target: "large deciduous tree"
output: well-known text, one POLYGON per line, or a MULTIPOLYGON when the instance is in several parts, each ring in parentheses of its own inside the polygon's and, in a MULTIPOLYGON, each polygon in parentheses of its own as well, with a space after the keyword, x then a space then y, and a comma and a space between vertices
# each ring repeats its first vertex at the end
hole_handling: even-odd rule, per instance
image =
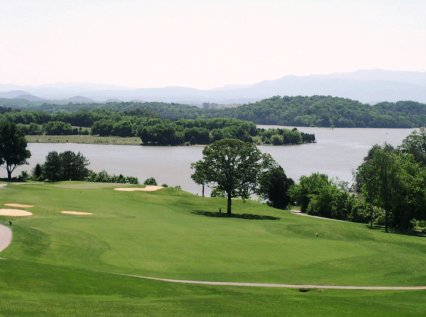
POLYGON ((391 145, 386 145, 382 148, 379 146, 374 146, 369 152, 362 165, 358 168, 357 175, 357 181, 366 200, 371 203, 384 209, 385 211, 385 231, 388 232, 390 214, 392 211, 394 203, 394 199, 398 199, 399 195, 401 194, 398 189, 398 168, 396 162, 396 154, 394 149, 391 145))
POLYGON ((255 192, 261 175, 270 167, 272 160, 269 155, 262 154, 254 144, 248 143, 235 139, 223 139, 212 144, 204 148, 203 153, 203 159, 197 162, 192 166, 195 170, 193 177, 198 173, 204 175, 207 183, 212 183, 216 190, 226 192, 227 202, 227 214, 232 215, 232 197, 239 197, 246 199, 250 197, 250 194, 255 192))
POLYGON ((357 183, 366 201, 385 210, 385 229, 387 233, 391 225, 401 231, 405 231, 411 228, 411 219, 425 219, 426 195, 426 170, 418 163, 414 160, 413 155, 399 152, 389 145, 381 147, 376 145, 369 152, 363 163, 357 170, 357 183))
POLYGON ((6 122, 0 122, 0 164, 4 163, 6 166, 7 175, 9 182, 12 178, 12 174, 16 167, 27 163, 27 159, 32 155, 28 149, 27 151, 27 142, 25 136, 19 128, 14 123, 6 122))

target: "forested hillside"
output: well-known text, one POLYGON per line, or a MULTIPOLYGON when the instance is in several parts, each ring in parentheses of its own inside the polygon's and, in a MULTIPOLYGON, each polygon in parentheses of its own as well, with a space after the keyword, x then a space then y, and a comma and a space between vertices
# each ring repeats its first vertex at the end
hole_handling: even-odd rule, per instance
POLYGON ((409 101, 402 101, 395 103, 382 103, 372 106, 348 99, 326 96, 300 97, 281 97, 277 96, 254 103, 231 109, 224 109, 220 111, 223 115, 240 119, 252 121, 258 124, 293 125, 298 126, 337 127, 350 127, 397 128, 420 127, 426 125, 426 104, 409 101))
MULTIPOLYGON (((66 117, 71 113, 87 110, 91 113, 88 117, 104 117, 112 113, 117 113, 129 116, 139 116, 174 120, 185 119, 210 118, 232 118, 250 121, 258 124, 299 126, 336 127, 361 127, 384 128, 410 128, 426 126, 426 104, 410 101, 400 101, 395 103, 385 102, 374 105, 365 104, 349 99, 327 96, 311 96, 281 97, 277 96, 261 101, 232 108, 212 109, 208 107, 204 108, 183 104, 155 102, 110 102, 102 104, 95 103, 87 104, 77 104, 57 105, 49 104, 15 107, 9 103, 5 104, 0 101, 0 106, 12 107, 21 111, 13 116, 29 117, 55 113, 59 117, 66 117)), ((68 121, 60 118, 59 121, 68 121)))

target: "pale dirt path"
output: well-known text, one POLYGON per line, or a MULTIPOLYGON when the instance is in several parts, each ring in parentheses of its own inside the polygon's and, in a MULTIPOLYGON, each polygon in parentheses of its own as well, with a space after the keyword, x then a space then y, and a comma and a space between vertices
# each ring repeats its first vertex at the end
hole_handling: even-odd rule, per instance
POLYGON ((229 282, 202 281, 190 280, 183 280, 160 278, 151 277, 134 275, 120 274, 119 275, 143 279, 150 280, 173 283, 188 284, 199 285, 222 286, 252 287, 278 288, 297 289, 321 289, 344 290, 356 290, 379 291, 411 291, 426 290, 426 286, 349 286, 327 285, 310 285, 288 284, 260 283, 229 282))
POLYGON ((10 244, 12 241, 12 230, 8 227, 0 224, 0 252, 7 248, 10 244))

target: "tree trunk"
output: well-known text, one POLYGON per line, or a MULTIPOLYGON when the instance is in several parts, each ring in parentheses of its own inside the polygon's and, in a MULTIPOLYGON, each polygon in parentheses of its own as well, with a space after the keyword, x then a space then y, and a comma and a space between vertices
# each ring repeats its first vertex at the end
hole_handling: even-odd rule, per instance
POLYGON ((231 198, 231 194, 232 193, 228 192, 227 197, 227 215, 230 216, 231 216, 232 213, 231 208, 232 201, 231 198))
POLYGON ((12 179, 12 171, 7 168, 7 173, 8 181, 10 182, 12 179))
POLYGON ((202 184, 202 197, 205 197, 205 186, 206 185, 202 184))
POLYGON ((387 209, 385 211, 385 232, 388 233, 389 231, 388 226, 389 228, 389 213, 387 209))

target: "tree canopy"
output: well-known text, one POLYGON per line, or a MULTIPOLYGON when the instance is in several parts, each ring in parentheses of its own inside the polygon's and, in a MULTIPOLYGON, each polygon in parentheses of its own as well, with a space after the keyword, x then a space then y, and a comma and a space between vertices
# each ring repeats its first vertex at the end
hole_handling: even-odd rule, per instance
POLYGON ((260 176, 258 194, 262 197, 267 200, 270 205, 275 208, 284 209, 288 206, 290 202, 289 189, 294 183, 292 179, 287 177, 284 170, 281 166, 274 166, 269 170, 268 170, 260 176))
POLYGON ((203 159, 191 165, 195 172, 192 177, 197 179, 197 175, 202 175, 206 182, 211 183, 216 190, 226 193, 227 201, 227 214, 232 215, 232 197, 239 197, 246 199, 250 197, 250 194, 256 191, 262 173, 270 167, 272 160, 270 156, 260 152, 255 145, 235 139, 223 139, 205 147, 203 151, 203 159))
POLYGON ((30 158, 31 154, 29 150, 27 150, 27 142, 25 136, 15 123, 5 122, 0 121, 0 165, 4 163, 6 167, 7 174, 9 182, 12 178, 12 174, 16 167, 27 163, 27 159, 30 158))
POLYGON ((358 187, 366 201, 376 206, 383 208, 385 212, 385 230, 388 231, 390 226, 398 229, 404 231, 411 229, 412 225, 411 221, 415 219, 420 220, 424 220, 426 216, 426 168, 416 161, 412 154, 400 152, 388 144, 381 146, 375 145, 369 152, 362 165, 358 168, 356 176, 358 187))
POLYGON ((40 179, 45 180, 53 181, 68 180, 83 180, 89 176, 89 171, 86 167, 89 165, 89 161, 80 153, 75 153, 71 151, 67 151, 60 153, 53 151, 48 153, 45 163, 41 167, 41 173, 34 170, 33 175, 40 179))
POLYGON ((418 130, 413 131, 408 137, 404 139, 400 148, 401 152, 410 153, 414 156, 415 160, 422 164, 424 166, 426 166, 426 128, 423 127, 418 130))

